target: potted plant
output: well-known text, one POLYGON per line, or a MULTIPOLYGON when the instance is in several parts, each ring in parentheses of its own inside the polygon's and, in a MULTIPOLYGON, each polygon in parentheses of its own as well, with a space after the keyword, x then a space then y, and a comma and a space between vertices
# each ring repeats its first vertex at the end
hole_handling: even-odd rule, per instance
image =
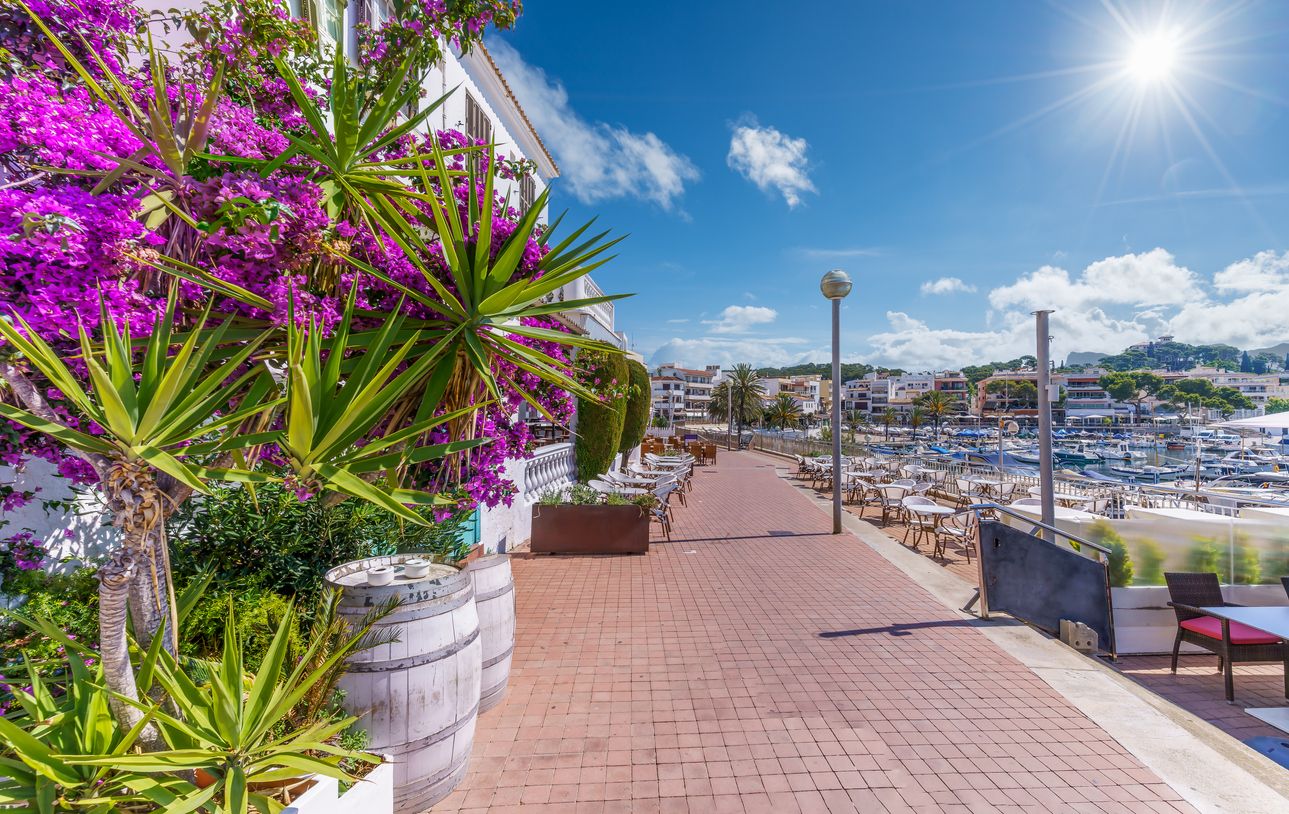
POLYGON ((657 503, 652 493, 629 498, 617 495, 602 495, 584 484, 577 484, 565 490, 551 491, 543 494, 533 508, 530 551, 538 553, 579 554, 643 554, 648 552, 650 512, 657 503))

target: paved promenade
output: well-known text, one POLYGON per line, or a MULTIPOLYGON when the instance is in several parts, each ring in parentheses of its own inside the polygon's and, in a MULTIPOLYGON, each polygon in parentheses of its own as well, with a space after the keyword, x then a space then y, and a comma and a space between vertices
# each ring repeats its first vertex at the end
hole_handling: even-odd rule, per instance
POLYGON ((655 541, 647 557, 515 557, 519 631, 507 701, 481 717, 468 779, 434 812, 866 812, 1191 812, 1178 795, 1044 682, 854 536, 827 534, 828 520, 804 495, 776 476, 773 462, 756 454, 721 452, 717 465, 698 472, 688 508, 678 508, 673 542, 655 541))

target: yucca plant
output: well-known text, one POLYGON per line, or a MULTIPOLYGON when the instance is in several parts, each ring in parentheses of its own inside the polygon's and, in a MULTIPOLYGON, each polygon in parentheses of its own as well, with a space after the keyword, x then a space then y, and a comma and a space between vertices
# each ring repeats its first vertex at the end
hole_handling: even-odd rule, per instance
POLYGON ((127 731, 118 727, 109 712, 109 694, 103 687, 102 663, 87 667, 83 653, 53 624, 50 630, 40 630, 63 642, 67 655, 62 683, 55 685, 32 663, 26 663, 28 689, 12 689, 20 712, 0 719, 0 807, 39 812, 81 811, 87 814, 110 814, 122 803, 143 800, 122 783, 123 778, 111 768, 111 762, 130 753, 150 719, 142 714, 134 727, 127 731), (108 759, 104 765, 86 765, 69 762, 81 757, 108 759))
POLYGON ((305 120, 306 130, 303 134, 284 133, 291 145, 271 161, 224 155, 204 156, 210 160, 253 167, 266 177, 301 155, 312 161, 314 178, 324 191, 324 202, 330 219, 362 223, 379 237, 389 212, 417 212, 414 202, 427 200, 426 193, 399 179, 415 174, 414 166, 428 157, 420 155, 389 157, 383 154, 406 137, 416 134, 451 94, 447 94, 400 121, 405 111, 420 98, 422 76, 415 74, 410 56, 395 68, 384 87, 372 87, 364 73, 351 71, 340 46, 333 53, 332 75, 325 109, 306 90, 304 82, 287 58, 274 58, 274 64, 305 120))
MULTIPOLYGON (((559 388, 587 398, 596 397, 563 369, 560 360, 514 340, 513 335, 613 353, 622 352, 609 344, 581 336, 522 324, 523 319, 579 309, 620 299, 630 294, 609 295, 554 301, 553 294, 614 258, 601 256, 624 238, 605 241, 608 231, 577 242, 592 224, 585 224, 548 250, 531 276, 521 273, 524 250, 536 234, 539 245, 547 246, 560 222, 539 230, 538 217, 547 205, 548 191, 544 190, 518 221, 515 229, 494 254, 490 239, 493 223, 504 211, 495 194, 496 159, 494 146, 483 147, 484 161, 467 160, 468 202, 459 207, 453 195, 454 174, 447 165, 456 151, 444 150, 435 138, 427 161, 416 165, 421 188, 431 192, 427 197, 439 242, 432 247, 417 223, 392 210, 387 213, 389 234, 402 247, 424 280, 425 288, 408 287, 359 258, 347 257, 348 261, 435 315, 426 323, 436 331, 433 353, 439 360, 422 396, 427 404, 441 401, 454 410, 500 394, 503 381, 549 419, 545 407, 517 382, 497 373, 500 360, 559 388), (444 272, 429 262, 439 249, 448 280, 439 279, 444 272)), ((460 422, 452 437, 463 438, 462 426, 472 430, 472 423, 460 422)))
MULTIPOLYGON (((124 803, 147 803, 146 799, 132 791, 131 778, 150 786, 159 782, 148 778, 132 778, 114 769, 115 760, 160 737, 147 713, 128 732, 117 725, 110 714, 111 693, 106 687, 100 655, 66 633, 59 625, 48 619, 10 612, 10 616, 61 647, 65 658, 50 676, 50 665, 25 658, 28 689, 11 688, 18 708, 0 720, 0 807, 45 813, 79 811, 88 814, 108 814, 124 803), (94 765, 76 762, 79 758, 106 758, 106 763, 94 765)), ((177 615, 181 622, 210 583, 210 574, 203 574, 191 582, 179 598, 177 615)), ((152 667, 161 652, 159 636, 141 660, 145 694, 148 688, 152 667)), ((158 785, 174 789, 182 778, 160 780, 158 785)))
MULTIPOLYGON (((167 83, 171 70, 163 53, 155 47, 149 34, 146 42, 151 88, 144 105, 138 104, 136 90, 121 80, 83 35, 76 35, 97 71, 91 71, 23 0, 15 0, 60 54, 99 104, 111 111, 142 145, 130 156, 99 155, 118 163, 109 171, 76 170, 74 174, 98 177, 95 194, 111 188, 128 175, 136 176, 151 192, 140 203, 150 229, 160 229, 173 214, 194 230, 199 225, 187 212, 181 201, 190 166, 205 150, 209 139, 211 118, 224 89, 225 65, 219 62, 203 92, 194 99, 184 92, 172 93, 167 83)), ((170 230, 169 254, 178 253, 181 230, 170 230)))
MULTIPOLYGON (((37 397, 26 391, 25 408, 0 402, 0 416, 55 438, 95 467, 113 523, 122 533, 122 544, 100 568, 100 640, 107 683, 123 697, 137 698, 126 638, 126 615, 132 618, 136 637, 145 648, 163 631, 170 651, 177 652, 173 590, 170 579, 164 517, 194 491, 205 492, 204 473, 192 455, 211 436, 219 436, 218 452, 233 457, 256 439, 242 430, 260 425, 281 400, 277 387, 262 365, 249 364, 261 341, 227 342, 228 321, 209 329, 209 307, 184 337, 175 336, 176 294, 173 288, 165 312, 156 322, 138 361, 128 325, 119 326, 103 305, 101 316, 101 343, 96 346, 82 327, 78 362, 84 367, 89 385, 18 315, 14 324, 0 318, 0 336, 68 400, 82 422, 94 422, 103 432, 93 435, 67 425, 37 397)), ((123 703, 112 704, 122 727, 132 729, 139 714, 123 703)), ((31 391, 30 383, 10 369, 5 377, 31 391)))
MULTIPOLYGON (((482 439, 419 447, 414 440, 455 414, 421 416, 399 431, 388 431, 390 407, 421 382, 435 361, 429 356, 404 364, 423 337, 404 330, 402 318, 389 319, 382 328, 355 341, 350 329, 354 294, 351 290, 343 318, 330 339, 290 319, 284 357, 266 346, 267 331, 247 338, 226 320, 211 328, 209 306, 183 336, 171 333, 179 315, 173 290, 165 314, 157 320, 140 356, 128 331, 102 309, 101 344, 94 344, 82 329, 80 357, 89 385, 19 316, 15 325, 0 319, 0 335, 45 379, 64 394, 80 418, 103 428, 97 436, 69 426, 39 398, 39 391, 10 358, 5 367, 6 380, 17 383, 25 408, 0 402, 0 416, 54 437, 94 466, 122 543, 100 568, 100 640, 107 684, 123 699, 139 698, 129 658, 126 624, 128 614, 138 641, 145 649, 160 632, 170 653, 179 652, 164 519, 194 492, 208 492, 207 481, 295 481, 303 492, 326 491, 371 501, 416 524, 428 522, 403 504, 435 502, 433 495, 399 488, 398 475, 405 467, 478 445, 482 439), (255 448, 274 443, 281 448, 294 472, 288 476, 253 467, 255 448)), ((130 703, 113 701, 113 710, 125 730, 136 725, 140 712, 130 703)))
POLYGON ((231 814, 275 814, 283 809, 283 803, 265 791, 267 787, 314 773, 347 781, 355 779, 339 765, 344 759, 375 763, 379 758, 339 747, 330 741, 358 720, 352 717, 315 717, 294 728, 287 723, 296 707, 320 684, 334 676, 334 668, 358 646, 368 630, 360 626, 320 661, 313 657, 324 641, 312 641, 294 668, 288 663, 289 643, 297 624, 294 608, 285 614, 256 674, 250 678, 245 672, 234 612, 230 607, 221 659, 214 662, 191 662, 183 666, 165 650, 157 650, 152 676, 177 714, 134 700, 128 701, 157 724, 167 748, 142 754, 68 758, 72 765, 115 768, 128 774, 123 781, 139 795, 164 810, 176 812, 201 810, 231 814), (201 771, 202 785, 179 778, 179 774, 201 771))

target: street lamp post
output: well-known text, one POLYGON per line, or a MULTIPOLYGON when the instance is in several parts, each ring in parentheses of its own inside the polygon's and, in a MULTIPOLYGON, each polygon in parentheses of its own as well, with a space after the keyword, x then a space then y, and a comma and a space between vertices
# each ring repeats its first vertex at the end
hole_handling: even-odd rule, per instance
POLYGON ((840 303, 852 290, 852 282, 844 270, 835 269, 826 273, 821 280, 820 289, 824 296, 832 302, 832 394, 831 415, 833 450, 833 534, 840 534, 842 530, 842 504, 843 492, 841 454, 841 436, 840 419, 841 409, 840 334, 840 303))

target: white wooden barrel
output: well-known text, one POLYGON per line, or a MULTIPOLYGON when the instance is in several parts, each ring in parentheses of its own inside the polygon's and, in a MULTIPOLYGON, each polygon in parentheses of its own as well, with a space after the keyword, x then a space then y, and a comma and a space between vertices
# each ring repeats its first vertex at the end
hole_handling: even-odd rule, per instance
POLYGON ((350 714, 360 716, 359 725, 370 735, 368 750, 393 757, 396 814, 418 814, 445 797, 463 779, 473 742, 480 698, 482 656, 479 621, 471 582, 464 572, 449 566, 432 564, 426 577, 408 578, 401 564, 416 554, 403 554, 351 562, 328 571, 327 582, 342 589, 341 614, 354 624, 372 609, 396 597, 402 603, 381 621, 375 630, 398 629, 398 640, 353 655, 338 686, 345 692, 344 706, 350 714), (379 587, 367 585, 367 570, 381 565, 395 568, 393 583, 379 587))
POLYGON ((484 712, 499 703, 504 696, 509 679, 515 640, 515 603, 513 579, 509 555, 497 554, 470 562, 465 570, 473 582, 476 604, 480 625, 480 638, 482 645, 482 678, 479 711, 484 712))

